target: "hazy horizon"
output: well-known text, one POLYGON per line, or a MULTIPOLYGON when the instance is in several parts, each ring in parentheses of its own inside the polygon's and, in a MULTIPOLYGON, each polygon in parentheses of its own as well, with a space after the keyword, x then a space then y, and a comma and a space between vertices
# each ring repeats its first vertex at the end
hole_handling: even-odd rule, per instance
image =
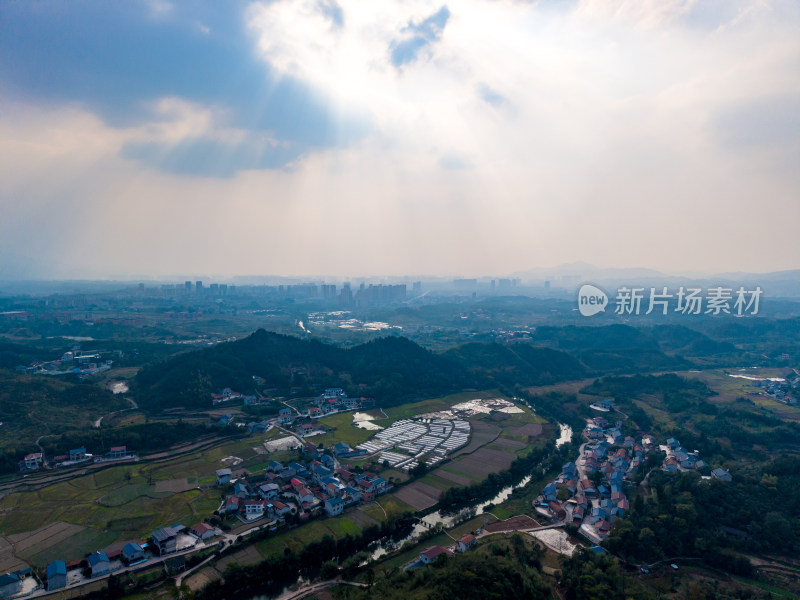
POLYGON ((350 0, 246 2, 223 5, 152 0, 128 3, 2 3, 0 11, 0 212, 0 280, 156 279, 192 273, 300 277, 500 276, 583 261, 611 268, 649 268, 666 273, 765 273, 800 268, 800 87, 800 5, 792 1, 715 3, 692 1, 575 0, 555 3, 410 1, 363 5, 350 0))

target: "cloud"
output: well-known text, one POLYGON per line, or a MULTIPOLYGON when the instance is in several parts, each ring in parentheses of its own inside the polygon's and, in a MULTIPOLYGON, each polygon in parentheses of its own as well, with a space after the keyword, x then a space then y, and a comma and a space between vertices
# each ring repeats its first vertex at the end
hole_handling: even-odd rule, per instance
POLYGON ((448 154, 443 156, 439 159, 438 163, 443 169, 452 170, 460 170, 472 168, 472 164, 468 158, 460 156, 456 154, 448 154))
POLYGON ((482 100, 495 107, 499 107, 507 102, 507 99, 501 94, 497 92, 485 84, 482 83, 478 85, 478 93, 482 100))
POLYGON ((403 29, 401 38, 393 40, 390 46, 391 63, 398 68, 417 60, 421 52, 439 40, 450 17, 450 12, 447 6, 442 6, 437 12, 417 23, 411 22, 403 29))
POLYGON ((0 4, 0 101, 0 256, 19 264, 20 247, 34 257, 23 268, 40 274, 153 272, 304 273, 496 273, 583 259, 620 266, 646 265, 662 269, 753 270, 797 267, 800 172, 786 157, 796 157, 796 68, 800 55, 797 8, 780 0, 756 8, 672 2, 645 10, 627 2, 530 3, 465 0, 443 17, 441 0, 366 3, 281 0, 251 3, 241 13, 202 3, 193 15, 179 2, 163 19, 153 20, 141 4, 48 5, 11 3, 0 4), (427 40, 400 69, 392 62, 391 45, 416 38, 427 40), (762 214, 782 214, 766 228, 752 228, 753 206, 762 214), (747 244, 729 231, 748 231, 747 244), (209 33, 198 31, 197 22, 211 24, 209 33), (710 226, 724 216, 725 228, 710 226))
MULTIPOLYGON (((4 57, 0 69, 5 94, 9 99, 58 107, 71 102, 92 111, 112 126, 125 129, 165 118, 152 109, 162 98, 181 98, 198 106, 214 107, 216 127, 252 131, 255 138, 272 137, 293 151, 275 150, 266 152, 270 159, 253 161, 247 148, 224 148, 199 138, 198 132, 188 132, 180 153, 186 160, 154 159, 169 154, 158 144, 137 144, 126 146, 126 157, 136 156, 155 168, 187 172, 183 165, 194 156, 228 155, 225 167, 218 170, 198 169, 206 173, 225 173, 261 164, 264 168, 281 167, 307 151, 351 143, 363 136, 369 125, 365 116, 331 106, 324 94, 307 82, 273 69, 255 53, 244 18, 228 8, 202 4, 189 16, 183 4, 161 12, 155 23, 150 12, 152 5, 92 3, 87 1, 69 8, 28 4, 3 4, 0 19, 0 50, 4 57), (213 23, 213 30, 197 23, 213 23)), ((342 17, 334 2, 314 4, 326 13, 333 28, 342 17)))
POLYGON ((750 150, 757 148, 772 148, 780 152, 798 157, 800 153, 800 95, 790 95, 741 101, 722 106, 712 117, 710 125, 714 135, 719 139, 722 145, 750 150))

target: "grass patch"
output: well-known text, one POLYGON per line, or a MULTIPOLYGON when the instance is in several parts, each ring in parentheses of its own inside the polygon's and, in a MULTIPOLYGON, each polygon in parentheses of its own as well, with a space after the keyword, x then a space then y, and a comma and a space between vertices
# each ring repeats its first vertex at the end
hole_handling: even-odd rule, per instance
POLYGON ((468 478, 476 482, 481 481, 481 478, 456 469, 449 465, 457 464, 458 460, 454 460, 443 467, 439 467, 444 471, 445 471, 468 478))
POLYGON ((462 487, 457 484, 437 476, 431 473, 427 473, 419 480, 443 492, 453 487, 462 487))
POLYGON ((328 433, 310 438, 308 439, 316 444, 321 442, 326 448, 338 442, 343 442, 352 447, 361 443, 369 439, 375 432, 353 426, 353 412, 345 412, 321 418, 319 422, 332 430, 328 433))
POLYGON ((532 503, 541 492, 546 484, 558 475, 558 471, 553 471, 538 479, 533 480, 523 487, 514 489, 508 499, 488 510, 499 519, 503 520, 518 515, 532 515, 535 519, 539 520, 532 508, 532 503))
POLYGON ((299 552, 309 543, 320 541, 326 534, 338 539, 347 535, 358 535, 361 530, 356 524, 345 516, 333 518, 313 521, 302 526, 279 534, 274 537, 258 542, 256 547, 260 555, 265 558, 276 553, 282 553, 286 547, 295 552, 299 552))

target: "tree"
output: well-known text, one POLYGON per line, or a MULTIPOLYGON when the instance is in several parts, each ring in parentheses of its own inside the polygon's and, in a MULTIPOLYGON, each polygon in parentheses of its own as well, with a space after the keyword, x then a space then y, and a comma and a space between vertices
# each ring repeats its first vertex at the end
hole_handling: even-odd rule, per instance
POLYGON ((321 569, 320 576, 324 579, 333 579, 339 575, 339 569, 338 565, 335 561, 331 560, 323 563, 321 569))

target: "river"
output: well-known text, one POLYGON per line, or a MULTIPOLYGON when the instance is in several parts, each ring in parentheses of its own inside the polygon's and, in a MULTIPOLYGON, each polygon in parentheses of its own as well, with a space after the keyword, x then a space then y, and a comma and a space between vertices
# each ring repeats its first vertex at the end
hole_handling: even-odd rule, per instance
MULTIPOLYGON (((458 523, 466 519, 474 511, 475 516, 483 514, 487 506, 494 506, 508 499, 514 490, 525 486, 532 480, 529 474, 515 485, 505 487, 489 500, 480 503, 476 505, 451 514, 438 511, 428 514, 417 522, 409 535, 396 543, 389 542, 389 548, 381 544, 371 553, 371 560, 375 560, 387 553, 400 547, 408 541, 413 541, 422 533, 434 527, 439 524, 448 529, 453 527, 458 523)), ((556 442, 556 448, 571 440, 573 430, 569 425, 559 424, 560 435, 556 442)))
MULTIPOLYGON (((365 561, 362 566, 400 548, 407 542, 411 542, 419 537, 423 533, 440 524, 447 530, 464 520, 483 514, 488 506, 498 504, 508 499, 514 490, 528 484, 531 480, 530 474, 515 485, 505 487, 489 500, 480 503, 452 514, 448 514, 436 511, 425 516, 417 521, 409 535, 395 543, 388 540, 375 542, 375 547, 371 552, 369 560, 365 561)), ((560 435, 556 442, 557 448, 571 440, 573 430, 569 425, 559 424, 560 435)), ((260 595, 252 598, 252 600, 268 600, 268 596, 260 595)), ((298 584, 296 582, 284 588, 284 593, 298 584)))

